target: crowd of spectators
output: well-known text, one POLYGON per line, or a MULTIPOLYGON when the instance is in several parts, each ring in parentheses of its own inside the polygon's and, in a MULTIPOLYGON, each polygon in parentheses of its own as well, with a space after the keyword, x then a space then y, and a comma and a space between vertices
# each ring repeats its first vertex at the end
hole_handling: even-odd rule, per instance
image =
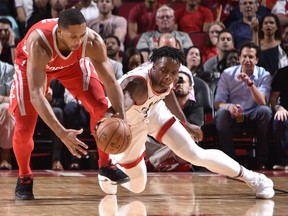
MULTIPOLYGON (((287 88, 285 82, 288 72, 288 2, 279 0, 185 0, 140 0, 136 1, 116 0, 1 0, 0 9, 0 96, 1 116, 9 102, 9 85, 15 57, 15 49, 18 43, 33 24, 43 19, 57 18, 60 13, 67 8, 74 7, 82 12, 87 21, 87 26, 94 30, 102 37, 106 44, 108 56, 112 65, 117 79, 135 68, 148 61, 153 50, 165 45, 182 49, 186 56, 186 65, 192 76, 204 80, 207 85, 216 80, 218 84, 218 88, 214 95, 216 112, 215 121, 220 147, 226 153, 236 159, 233 143, 233 133, 231 129, 237 124, 237 116, 240 109, 244 114, 244 121, 255 120, 265 132, 258 133, 257 159, 257 168, 263 168, 288 169, 288 121, 287 88), (207 35, 203 44, 198 42, 192 35, 200 32, 207 35), (261 115, 263 121, 257 122, 261 115)), ((75 99, 70 102, 64 102, 64 95, 65 89, 62 85, 62 90, 58 92, 63 103, 55 105, 57 89, 51 89, 51 95, 47 95, 57 116, 65 124, 76 129, 89 122, 84 109, 79 113, 82 108, 81 103, 75 99), (76 125, 69 125, 69 119, 84 118, 82 122, 76 125)), ((11 153, 12 145, 9 136, 3 140, 1 131, 0 148, 0 169, 11 169, 11 153)), ((52 133, 52 170, 64 170, 61 161, 61 140, 56 140, 52 133)), ((13 126, 13 116, 8 123, 0 123, 9 125, 9 131, 4 134, 12 134, 13 126)), ((187 80, 186 76, 182 74, 182 80, 187 80)), ((81 168, 74 164, 71 168, 81 168)))

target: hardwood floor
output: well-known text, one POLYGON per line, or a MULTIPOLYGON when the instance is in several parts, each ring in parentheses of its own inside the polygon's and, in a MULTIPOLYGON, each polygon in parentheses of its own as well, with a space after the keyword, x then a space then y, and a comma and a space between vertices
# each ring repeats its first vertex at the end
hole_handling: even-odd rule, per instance
POLYGON ((89 216, 91 215, 110 216, 114 215, 127 216, 144 216, 148 215, 155 216, 197 216, 227 215, 244 216, 257 216, 288 215, 288 171, 269 171, 263 172, 273 179, 275 185, 276 193, 275 197, 270 200, 265 200, 255 199, 253 191, 248 187, 244 183, 221 176, 207 172, 181 173, 149 173, 147 185, 145 191, 139 194, 134 194, 119 186, 117 195, 105 195, 98 186, 97 171, 59 172, 54 172, 50 170, 34 170, 34 194, 36 199, 31 201, 15 201, 14 193, 17 176, 17 170, 13 171, 0 171, 0 200, 1 206, 0 215, 11 216, 26 216, 62 215, 60 216, 73 215, 89 216))

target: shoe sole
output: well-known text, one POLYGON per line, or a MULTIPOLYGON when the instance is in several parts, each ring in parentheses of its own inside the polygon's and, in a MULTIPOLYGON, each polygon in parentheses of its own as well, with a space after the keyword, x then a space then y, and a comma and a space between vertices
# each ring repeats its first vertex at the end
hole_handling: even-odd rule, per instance
POLYGON ((256 197, 258 199, 269 199, 274 197, 275 193, 274 189, 271 188, 271 191, 269 193, 265 194, 257 194, 256 197))
POLYGON ((130 181, 130 178, 127 176, 126 178, 116 181, 118 182, 114 181, 113 181, 106 177, 99 174, 98 175, 99 180, 104 181, 109 181, 112 185, 116 185, 126 183, 130 181))
POLYGON ((21 195, 21 196, 16 194, 15 197, 16 200, 34 200, 35 199, 33 194, 32 196, 30 195, 21 195))

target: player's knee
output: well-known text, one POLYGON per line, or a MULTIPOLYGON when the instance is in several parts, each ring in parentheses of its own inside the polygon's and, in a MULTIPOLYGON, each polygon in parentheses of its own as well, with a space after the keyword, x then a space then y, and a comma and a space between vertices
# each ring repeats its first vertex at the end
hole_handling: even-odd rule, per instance
POLYGON ((140 193, 144 191, 146 185, 144 184, 142 185, 138 184, 140 185, 135 185, 131 186, 128 188, 131 192, 136 193, 140 193))

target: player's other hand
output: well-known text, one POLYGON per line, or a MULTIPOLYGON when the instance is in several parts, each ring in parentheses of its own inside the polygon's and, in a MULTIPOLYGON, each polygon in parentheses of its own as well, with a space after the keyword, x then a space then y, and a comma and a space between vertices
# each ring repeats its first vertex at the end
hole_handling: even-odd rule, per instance
POLYGON ((73 155, 79 158, 83 157, 81 156, 83 155, 87 155, 87 152, 88 146, 77 138, 77 136, 81 134, 83 131, 83 129, 78 130, 70 129, 66 129, 64 134, 60 137, 62 141, 66 146, 71 153, 73 155))
POLYGON ((200 127, 196 125, 192 124, 186 123, 187 127, 186 125, 186 129, 190 134, 192 138, 193 138, 195 142, 198 142, 203 140, 203 133, 200 127))

